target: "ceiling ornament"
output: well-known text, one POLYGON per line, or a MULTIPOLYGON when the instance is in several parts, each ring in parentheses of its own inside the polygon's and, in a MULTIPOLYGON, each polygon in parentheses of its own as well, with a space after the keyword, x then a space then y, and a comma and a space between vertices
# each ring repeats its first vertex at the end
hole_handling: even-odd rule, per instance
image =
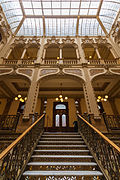
POLYGON ((36 48, 40 48, 40 39, 38 39, 35 35, 33 38, 28 40, 28 44, 27 42, 26 48, 31 47, 36 48))

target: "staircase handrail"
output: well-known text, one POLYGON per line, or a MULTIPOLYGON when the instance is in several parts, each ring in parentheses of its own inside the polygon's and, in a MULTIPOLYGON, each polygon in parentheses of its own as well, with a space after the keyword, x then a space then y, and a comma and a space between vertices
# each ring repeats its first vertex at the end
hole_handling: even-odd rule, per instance
POLYGON ((2 162, 2 166, 0 168, 0 177, 4 177, 4 180, 5 180, 9 179, 14 180, 12 179, 17 180, 20 175, 20 171, 23 169, 23 163, 25 168, 26 164, 26 163, 29 159, 33 151, 36 146, 39 139, 43 131, 44 126, 44 122, 45 114, 44 114, 37 120, 27 129, 13 142, 0 154, 0 161, 2 162), (12 162, 12 161, 16 161, 17 162, 12 162), (18 152, 18 156, 17 154, 18 152), (19 172, 17 172, 18 170, 19 172), (16 178, 13 178, 14 177, 16 178))
POLYGON ((102 133, 92 125, 88 122, 81 116, 78 114, 79 117, 87 124, 95 131, 106 141, 112 146, 120 153, 120 148, 113 142, 102 133))
POLYGON ((78 130, 91 152, 91 153, 95 159, 98 164, 100 168, 107 180, 119 180, 120 174, 120 170, 119 172, 120 166, 120 148, 113 142, 104 135, 97 129, 83 118, 83 117, 78 114, 78 130))

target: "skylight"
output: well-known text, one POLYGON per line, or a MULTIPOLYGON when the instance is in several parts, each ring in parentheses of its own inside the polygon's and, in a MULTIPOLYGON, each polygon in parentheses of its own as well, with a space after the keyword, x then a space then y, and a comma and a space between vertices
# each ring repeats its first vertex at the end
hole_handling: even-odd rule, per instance
POLYGON ((68 36, 66 35, 73 36, 77 35, 82 36, 93 36, 104 35, 101 24, 98 22, 98 17, 108 33, 109 33, 115 20, 115 19, 120 8, 120 0, 61 0, 5 0, 0 0, 0 4, 2 7, 5 15, 13 33, 18 36, 22 35, 27 36, 44 36, 42 35, 51 36, 68 36))

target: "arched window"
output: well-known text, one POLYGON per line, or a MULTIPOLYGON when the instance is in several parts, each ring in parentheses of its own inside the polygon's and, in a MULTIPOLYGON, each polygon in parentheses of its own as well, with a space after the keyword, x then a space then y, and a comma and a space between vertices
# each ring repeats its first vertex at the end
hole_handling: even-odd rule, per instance
POLYGON ((66 115, 64 113, 62 116, 62 127, 66 127, 66 115))
POLYGON ((56 109, 66 109, 66 106, 63 104, 57 104, 55 108, 56 109))
POLYGON ((55 117, 55 126, 58 127, 59 127, 60 119, 60 115, 58 113, 55 117))

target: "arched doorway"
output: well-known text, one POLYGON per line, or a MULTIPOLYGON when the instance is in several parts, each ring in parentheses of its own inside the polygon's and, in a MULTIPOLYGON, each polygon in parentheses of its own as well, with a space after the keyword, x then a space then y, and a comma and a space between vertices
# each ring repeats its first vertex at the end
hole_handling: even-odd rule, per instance
POLYGON ((53 128, 57 131, 67 131, 65 130, 69 129, 69 117, 68 106, 68 102, 54 102, 53 109, 53 128))

